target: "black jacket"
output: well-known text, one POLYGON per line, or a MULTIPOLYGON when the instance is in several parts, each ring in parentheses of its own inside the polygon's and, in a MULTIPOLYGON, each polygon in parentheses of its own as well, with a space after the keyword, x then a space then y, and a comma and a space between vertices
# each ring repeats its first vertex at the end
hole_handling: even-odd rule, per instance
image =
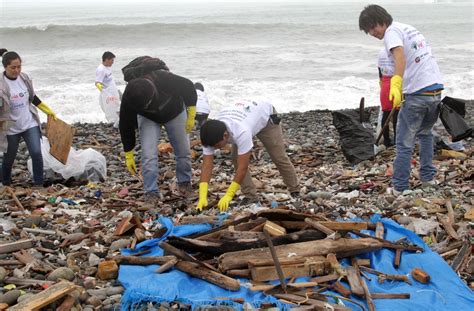
POLYGON ((129 85, 125 89, 122 100, 120 110, 120 117, 119 126, 122 143, 126 152, 132 150, 135 146, 136 141, 135 134, 135 130, 137 127, 137 114, 141 115, 160 124, 164 124, 178 116, 186 107, 195 106, 197 99, 197 95, 192 81, 188 79, 163 70, 158 70, 147 76, 153 83, 158 94, 152 101, 150 106, 146 109, 133 103, 135 102, 129 99, 127 89, 129 85))

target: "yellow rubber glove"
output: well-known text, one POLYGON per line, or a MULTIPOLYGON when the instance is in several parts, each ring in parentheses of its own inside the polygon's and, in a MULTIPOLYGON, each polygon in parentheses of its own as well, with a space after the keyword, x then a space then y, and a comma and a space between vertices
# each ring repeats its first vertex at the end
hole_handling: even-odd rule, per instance
POLYGON ((221 212, 225 212, 228 208, 230 204, 230 203, 238 190, 240 189, 240 185, 237 183, 233 181, 229 187, 225 195, 222 197, 218 203, 218 206, 221 212))
POLYGON ((135 175, 137 170, 135 161, 134 156, 134 152, 132 149, 131 151, 125 152, 126 161, 126 165, 129 172, 133 175, 135 175))
POLYGON ((398 108, 401 106, 402 98, 402 87, 403 81, 402 77, 398 75, 394 75, 391 79, 390 82, 390 86, 389 99, 393 104, 393 108, 398 108))
POLYGON ((199 200, 196 208, 198 211, 202 211, 203 208, 208 206, 207 194, 208 192, 208 183, 206 182, 200 182, 199 187, 199 200))
POLYGON ((189 106, 187 110, 187 115, 186 126, 185 128, 187 133, 189 134, 192 130, 194 126, 195 122, 196 110, 196 106, 189 106))
POLYGON ((99 82, 95 82, 95 85, 100 92, 102 92, 102 91, 104 87, 104 86, 103 84, 99 82))
POLYGON ((36 107, 39 109, 43 112, 48 115, 51 115, 56 121, 56 114, 52 111, 50 107, 48 106, 43 102, 42 102, 36 107))

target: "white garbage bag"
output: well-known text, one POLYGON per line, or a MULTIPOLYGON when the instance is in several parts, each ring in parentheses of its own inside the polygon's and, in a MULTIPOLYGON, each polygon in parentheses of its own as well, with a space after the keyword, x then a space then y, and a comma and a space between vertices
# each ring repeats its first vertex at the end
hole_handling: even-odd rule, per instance
MULTIPOLYGON (((76 150, 71 147, 67 161, 65 165, 60 162, 51 155, 49 151, 50 149, 49 141, 46 137, 42 137, 41 146, 45 176, 48 177, 53 172, 61 175, 66 180, 72 177, 77 180, 82 179, 86 179, 97 182, 98 181, 105 180, 107 175, 106 158, 99 152, 91 148, 83 150, 76 150)), ((30 158, 27 162, 28 171, 32 174, 32 161, 30 158)))
POLYGON ((114 85, 112 85, 103 89, 100 94, 99 100, 101 108, 104 113, 107 120, 110 123, 118 124, 120 107, 121 97, 118 88, 114 85))

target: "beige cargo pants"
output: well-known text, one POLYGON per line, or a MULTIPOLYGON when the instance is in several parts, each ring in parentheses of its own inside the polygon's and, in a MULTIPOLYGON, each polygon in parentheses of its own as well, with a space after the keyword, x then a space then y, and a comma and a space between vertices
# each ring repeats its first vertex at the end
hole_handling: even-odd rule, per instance
MULTIPOLYGON (((296 175, 295 169, 286 152, 281 125, 274 124, 269 120, 267 124, 256 136, 263 144, 266 150, 282 176, 284 182, 290 192, 299 192, 299 186, 296 175)), ((247 173, 241 185, 241 190, 244 195, 249 198, 257 198, 257 190, 252 180, 251 172, 247 169, 247 173)), ((237 169, 237 163, 236 159, 237 155, 237 145, 232 145, 232 157, 235 169, 237 169)))

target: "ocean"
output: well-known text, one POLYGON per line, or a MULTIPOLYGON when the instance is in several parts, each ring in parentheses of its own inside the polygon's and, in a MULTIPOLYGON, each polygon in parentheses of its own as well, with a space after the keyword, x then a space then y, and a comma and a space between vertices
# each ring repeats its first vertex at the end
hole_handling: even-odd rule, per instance
MULTIPOLYGON (((68 122, 100 122, 106 120, 99 106, 99 93, 94 85, 96 68, 101 62, 102 52, 109 50, 117 56, 112 68, 116 83, 122 91, 126 86, 120 69, 137 56, 148 55, 162 58, 174 73, 202 83, 210 100, 211 110, 216 111, 221 106, 239 99, 260 96, 270 98, 279 112, 351 108, 358 107, 361 96, 365 98, 366 107, 378 105, 379 86, 378 82, 377 59, 382 42, 358 30, 359 13, 367 3, 236 3, 142 4, 133 2, 112 4, 99 1, 95 4, 71 5, 66 1, 55 5, 23 5, 19 2, 2 0, 0 28, 0 46, 18 52, 23 60, 23 70, 33 78, 36 92, 40 98, 52 107, 59 117, 68 122)), ((445 95, 469 99, 474 98, 474 30, 473 2, 460 3, 410 4, 383 4, 396 21, 413 25, 422 32, 430 43, 444 77, 445 95)))

